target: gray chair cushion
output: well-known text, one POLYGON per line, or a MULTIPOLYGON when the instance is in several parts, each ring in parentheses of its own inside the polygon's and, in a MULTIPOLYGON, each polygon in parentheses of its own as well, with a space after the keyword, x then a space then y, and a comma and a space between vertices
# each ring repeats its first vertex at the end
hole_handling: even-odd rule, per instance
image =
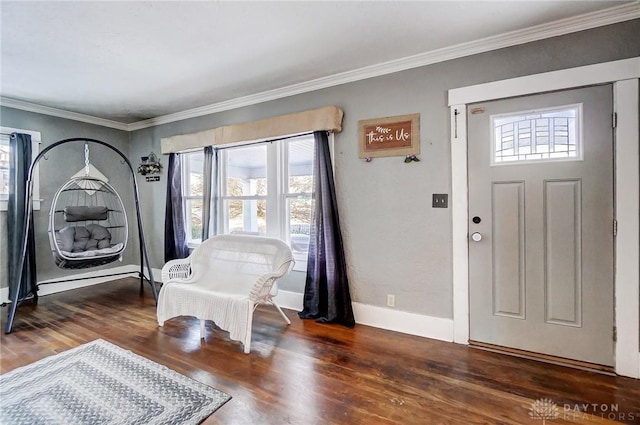
POLYGON ((102 249, 110 247, 111 241, 111 235, 108 229, 102 226, 95 224, 90 224, 86 226, 86 227, 90 234, 90 239, 96 241, 96 249, 102 249))
POLYGON ((111 235, 108 229, 102 226, 95 224, 90 224, 86 226, 67 226, 57 232, 56 239, 58 247, 61 251, 72 252, 81 252, 109 248, 111 245, 111 235))
POLYGON ((63 251, 71 252, 73 249, 75 234, 75 227, 67 226, 62 229, 56 233, 56 242, 59 249, 63 251))
POLYGON ((64 208, 64 216, 66 222, 91 221, 107 220, 108 216, 108 208, 103 206, 92 207, 82 206, 68 206, 64 208))

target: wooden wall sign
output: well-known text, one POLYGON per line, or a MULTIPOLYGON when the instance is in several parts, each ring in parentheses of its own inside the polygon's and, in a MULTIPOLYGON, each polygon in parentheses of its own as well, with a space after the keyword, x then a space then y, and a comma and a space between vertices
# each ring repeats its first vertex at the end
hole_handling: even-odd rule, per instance
POLYGON ((359 132, 359 158, 369 158, 389 156, 403 156, 411 154, 416 155, 420 154, 419 114, 410 114, 376 119, 362 120, 358 122, 359 132))

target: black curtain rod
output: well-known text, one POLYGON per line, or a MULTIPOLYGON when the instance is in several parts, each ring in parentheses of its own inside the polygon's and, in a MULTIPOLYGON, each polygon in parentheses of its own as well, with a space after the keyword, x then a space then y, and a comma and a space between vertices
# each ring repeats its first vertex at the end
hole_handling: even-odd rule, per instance
MULTIPOLYGON (((11 134, 16 134, 18 133, 1 133, 0 131, 0 135, 7 136, 11 137, 13 135, 11 134)), ((43 142, 38 142, 39 144, 43 142)))
POLYGON ((308 132, 294 135, 279 137, 280 138, 271 139, 243 144, 228 146, 216 148, 214 145, 213 149, 217 150, 221 150, 240 147, 256 145, 258 144, 271 143, 278 141, 309 135, 311 135, 315 132, 308 132))

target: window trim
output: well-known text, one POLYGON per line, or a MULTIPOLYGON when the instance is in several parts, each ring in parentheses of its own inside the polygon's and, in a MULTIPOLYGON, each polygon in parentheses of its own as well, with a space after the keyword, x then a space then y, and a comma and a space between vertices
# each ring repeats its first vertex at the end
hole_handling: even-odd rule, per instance
MULTIPOLYGON (((0 133, 4 134, 19 133, 27 134, 31 136, 32 148, 32 158, 35 159, 39 152, 41 141, 41 133, 37 131, 21 129, 3 126, 0 126, 0 133)), ((33 176, 33 210, 41 210, 40 188, 39 167, 38 164, 34 169, 33 176)), ((0 211, 7 211, 8 207, 8 199, 3 197, 0 201, 0 211)))
MULTIPOLYGON (((225 202, 230 201, 265 201, 268 207, 276 209, 275 214, 271 214, 267 213, 266 222, 267 231, 265 236, 280 238, 279 232, 274 232, 279 226, 278 220, 279 216, 277 197, 278 189, 275 182, 267 178, 267 195, 250 195, 232 196, 227 194, 227 164, 229 151, 240 149, 245 149, 251 146, 243 145, 239 145, 222 149, 218 158, 219 164, 218 164, 220 175, 219 184, 218 211, 220 212, 217 217, 219 234, 229 234, 228 217, 228 211, 225 207, 225 202)), ((273 175, 273 155, 277 153, 276 144, 270 143, 265 145, 267 176, 273 175)), ((257 144, 253 146, 259 146, 262 144, 257 144)), ((279 169, 276 169, 276 176, 279 169)))
MULTIPOLYGON (((292 138, 284 140, 279 152, 279 158, 282 165, 277 169, 281 175, 279 179, 281 192, 279 193, 282 200, 279 205, 283 210, 279 217, 281 220, 281 228, 282 237, 290 246, 292 245, 291 236, 289 201, 291 199, 300 199, 300 197, 313 200, 314 196, 313 191, 309 193, 305 192, 299 193, 289 192, 289 143, 301 140, 300 139, 292 138)), ((293 270, 306 272, 308 260, 308 253, 298 253, 292 251, 295 262, 293 270)), ((314 139, 313 133, 307 136, 313 143, 314 139)), ((315 159, 316 158, 312 158, 312 164, 315 159)), ((312 223, 309 223, 311 228, 312 223)))
MULTIPOLYGON (((288 161, 289 143, 301 140, 304 136, 313 141, 313 134, 309 133, 279 140, 256 143, 249 142, 221 148, 218 158, 219 185, 218 190, 219 196, 217 200, 218 206, 217 225, 219 235, 229 233, 227 212, 224 203, 229 200, 266 200, 268 207, 266 236, 280 239, 291 246, 290 227, 288 216, 288 199, 294 199, 304 195, 313 198, 313 193, 290 193, 288 185, 288 161), (246 148, 251 145, 260 145, 265 143, 267 152, 267 175, 277 177, 267 180, 267 195, 226 196, 227 159, 229 150, 246 148)), ((307 272, 307 254, 300 254, 294 253, 295 264, 293 270, 307 272)))
MULTIPOLYGON (((219 147, 218 163, 213 166, 218 171, 217 194, 217 199, 210 201, 216 203, 218 214, 211 220, 216 220, 217 234, 225 234, 229 233, 228 224, 228 213, 224 207, 225 202, 231 200, 263 200, 267 202, 268 210, 266 221, 266 236, 280 239, 291 246, 288 200, 303 197, 313 199, 313 192, 297 193, 289 192, 288 177, 289 170, 288 161, 289 143, 298 141, 305 137, 314 140, 313 132, 271 141, 241 143, 219 147), (226 196, 226 190, 227 164, 228 152, 233 149, 247 148, 252 145, 266 145, 267 163, 267 176, 277 176, 267 180, 267 195, 226 196)), ((203 154, 202 150, 192 150, 183 152, 180 158, 182 166, 183 202, 183 210, 185 214, 185 230, 189 247, 194 248, 200 244, 201 240, 190 240, 191 230, 187 206, 187 200, 200 200, 205 201, 202 196, 188 196, 183 194, 188 193, 188 181, 187 177, 190 172, 188 155, 196 153, 203 154)), ((294 253, 295 265, 292 270, 306 272, 307 266, 307 253, 294 253)), ((330 150, 333 155, 333 137, 330 137, 330 150)))

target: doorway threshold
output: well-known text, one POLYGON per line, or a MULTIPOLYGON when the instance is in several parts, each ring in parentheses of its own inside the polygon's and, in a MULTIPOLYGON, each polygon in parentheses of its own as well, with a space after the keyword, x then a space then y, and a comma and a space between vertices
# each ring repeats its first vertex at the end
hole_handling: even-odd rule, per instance
POLYGON ((473 340, 469 340, 469 347, 483 350, 517 357, 556 365, 563 366, 586 371, 599 373, 611 376, 617 376, 614 367, 610 366, 591 363, 539 353, 491 344, 473 340))

